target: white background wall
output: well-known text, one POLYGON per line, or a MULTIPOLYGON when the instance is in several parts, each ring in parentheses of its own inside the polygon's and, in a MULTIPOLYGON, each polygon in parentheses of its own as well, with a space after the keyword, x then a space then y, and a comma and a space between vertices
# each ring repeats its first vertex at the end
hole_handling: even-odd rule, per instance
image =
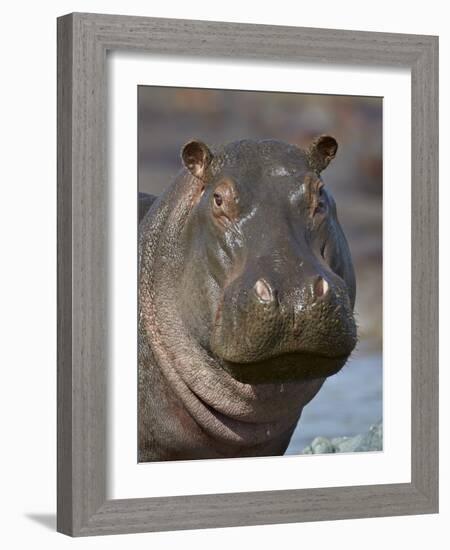
MULTIPOLYGON (((450 217, 445 208, 450 200, 446 154, 450 147, 446 125, 449 121, 450 73, 450 31, 444 2, 438 0, 402 2, 379 0, 372 2, 352 1, 289 2, 282 0, 273 3, 200 0, 192 2, 169 0, 159 3, 134 0, 33 2, 15 1, 2 5, 0 113, 1 162, 0 197, 0 330, 2 383, 0 387, 1 448, 0 489, 1 523, 0 540, 4 548, 34 547, 57 548, 74 547, 151 548, 271 548, 289 544, 294 547, 378 549, 398 543, 411 549, 433 546, 441 548, 448 544, 448 523, 450 519, 449 456, 449 416, 450 412, 448 358, 444 349, 441 355, 441 514, 432 516, 371 519, 308 524, 254 527, 71 540, 54 532, 56 449, 56 372, 56 243, 56 16, 73 11, 82 11, 347 29, 430 34, 440 34, 441 128, 441 189, 442 281, 449 281, 448 233, 450 217)), ((442 316, 443 341, 448 331, 448 316, 442 316)), ((450 304, 442 283, 443 312, 450 304)))

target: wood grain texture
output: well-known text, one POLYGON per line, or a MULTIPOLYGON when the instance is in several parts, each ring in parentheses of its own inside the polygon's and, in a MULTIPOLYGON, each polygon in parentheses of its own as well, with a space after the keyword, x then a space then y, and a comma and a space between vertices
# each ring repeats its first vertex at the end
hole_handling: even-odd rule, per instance
POLYGON ((57 530, 70 533, 72 522, 72 503, 73 499, 72 482, 72 443, 71 439, 72 427, 72 386, 71 382, 72 362, 72 293, 71 289, 72 273, 71 253, 72 249, 72 233, 71 229, 72 211, 71 179, 72 163, 72 48, 72 18, 69 17, 58 20, 58 52, 57 63, 58 105, 57 176, 58 180, 57 191, 58 216, 57 225, 57 276, 58 280, 57 307, 58 322, 57 327, 57 360, 58 364, 57 377, 57 390, 58 394, 57 415, 58 442, 57 449, 57 530))
POLYGON ((438 505, 438 305, 438 98, 438 42, 436 38, 421 54, 412 67, 411 75, 412 83, 412 232, 411 236, 412 256, 412 317, 411 321, 412 361, 412 479, 416 488, 429 497, 437 511, 438 505))
POLYGON ((87 14, 71 14, 58 19, 58 531, 75 536, 293 522, 394 515, 432 513, 438 510, 438 361, 437 357, 438 293, 438 209, 438 42, 437 37, 336 30, 87 14), (202 57, 221 57, 295 63, 301 62, 409 67, 412 75, 412 440, 412 483, 384 485, 121 500, 107 500, 106 412, 108 359, 108 183, 106 169, 106 51, 126 49, 155 54, 202 57))

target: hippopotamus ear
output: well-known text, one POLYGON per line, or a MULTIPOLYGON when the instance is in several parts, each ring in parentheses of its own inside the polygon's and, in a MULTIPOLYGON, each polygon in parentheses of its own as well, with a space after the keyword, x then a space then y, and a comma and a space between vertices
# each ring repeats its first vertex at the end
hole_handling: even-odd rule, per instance
POLYGON ((207 145, 200 141, 196 140, 188 142, 183 148, 181 155, 184 164, 189 171, 196 177, 203 179, 207 169, 211 162, 213 156, 207 145))
POLYGON ((323 135, 314 139, 309 148, 308 151, 309 162, 312 169, 318 173, 325 169, 336 154, 338 146, 337 142, 333 136, 323 135))

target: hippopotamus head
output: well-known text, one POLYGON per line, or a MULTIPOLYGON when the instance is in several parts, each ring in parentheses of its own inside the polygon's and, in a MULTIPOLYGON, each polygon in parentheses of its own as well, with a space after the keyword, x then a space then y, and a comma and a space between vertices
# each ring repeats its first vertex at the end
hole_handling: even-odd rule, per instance
POLYGON ((218 364, 239 381, 252 384, 324 378, 337 372, 345 363, 356 344, 356 330, 353 312, 355 297, 355 279, 348 244, 338 221, 335 201, 320 175, 337 152, 337 141, 331 136, 319 136, 307 150, 278 141, 236 141, 216 151, 200 141, 191 141, 182 148, 182 161, 197 184, 190 199, 192 207, 179 238, 184 267, 178 281, 179 314, 197 341, 218 364))

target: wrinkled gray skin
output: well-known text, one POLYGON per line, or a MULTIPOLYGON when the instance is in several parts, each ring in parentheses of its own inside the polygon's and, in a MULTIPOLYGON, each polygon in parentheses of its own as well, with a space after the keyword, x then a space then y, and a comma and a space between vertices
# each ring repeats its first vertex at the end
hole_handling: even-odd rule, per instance
POLYGON ((326 378, 342 368, 357 342, 354 317, 355 279, 348 245, 337 218, 335 202, 319 176, 337 152, 337 142, 329 136, 320 136, 306 152, 279 141, 238 141, 213 151, 200 141, 189 142, 181 151, 185 167, 168 190, 156 200, 149 196, 142 196, 139 250, 139 461, 279 455, 285 452, 304 406, 315 396, 326 378))

